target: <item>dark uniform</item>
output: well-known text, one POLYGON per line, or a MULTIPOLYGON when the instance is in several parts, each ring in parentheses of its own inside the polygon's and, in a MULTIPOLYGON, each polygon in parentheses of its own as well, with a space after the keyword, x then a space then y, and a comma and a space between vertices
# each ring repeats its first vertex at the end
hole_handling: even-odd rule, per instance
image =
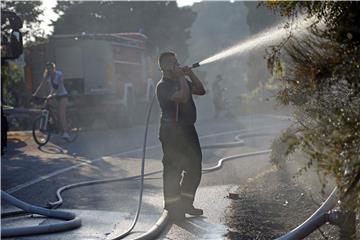
MULTIPOLYGON (((179 81, 175 81, 168 79, 163 79, 157 84, 156 93, 161 109, 161 123, 159 137, 162 145, 163 153, 163 184, 165 204, 165 209, 170 209, 175 206, 179 206, 179 203, 186 204, 192 204, 194 200, 195 194, 201 180, 202 162, 202 154, 198 137, 194 124, 196 120, 196 109, 191 93, 187 102, 178 104, 170 99, 173 94, 180 88, 179 81)), ((189 85, 191 91, 192 86, 191 82, 187 81, 189 85)))

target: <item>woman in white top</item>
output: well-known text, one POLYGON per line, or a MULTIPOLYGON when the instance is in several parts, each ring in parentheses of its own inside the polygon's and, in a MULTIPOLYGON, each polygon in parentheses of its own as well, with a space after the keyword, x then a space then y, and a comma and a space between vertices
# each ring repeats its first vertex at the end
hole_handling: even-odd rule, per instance
POLYGON ((67 129, 66 109, 68 102, 68 93, 64 85, 62 72, 56 69, 56 65, 51 62, 47 62, 46 67, 43 74, 43 79, 39 86, 35 91, 34 95, 35 97, 45 81, 50 88, 50 92, 48 96, 48 99, 55 96, 58 102, 58 107, 57 111, 59 119, 61 129, 63 134, 62 137, 68 140, 69 136, 67 129))

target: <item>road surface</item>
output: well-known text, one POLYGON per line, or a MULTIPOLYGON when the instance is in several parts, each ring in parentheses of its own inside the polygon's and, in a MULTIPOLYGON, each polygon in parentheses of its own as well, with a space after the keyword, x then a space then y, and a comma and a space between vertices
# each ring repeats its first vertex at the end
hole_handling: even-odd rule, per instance
MULTIPOLYGON (((7 154, 2 158, 2 189, 29 203, 45 207, 48 202, 57 200, 54 194, 58 188, 65 185, 83 181, 138 175, 140 171, 141 146, 143 141, 144 125, 126 129, 84 132, 75 143, 65 143, 58 137, 53 138, 50 144, 38 149, 28 132, 9 133, 10 141, 7 154)), ((139 191, 139 181, 127 181, 88 186, 69 190, 63 193, 64 202, 60 209, 76 213, 82 220, 82 227, 72 231, 29 237, 20 237, 15 239, 111 239, 125 231, 131 225, 136 209, 139 191)), ((162 239, 226 239, 227 230, 224 219, 230 201, 226 196, 239 185, 254 177, 271 169, 267 155, 253 157, 249 157, 225 163, 221 170, 204 174, 196 198, 195 205, 204 209, 205 215, 199 218, 190 218, 184 222, 170 225, 159 238, 162 239)), ((197 124, 201 145, 233 141, 240 131, 249 131, 259 128, 270 135, 245 138, 245 146, 233 148, 203 150, 203 168, 215 165, 220 158, 229 155, 268 149, 272 139, 276 135, 290 123, 286 117, 266 115, 253 115, 239 118, 235 120, 207 120, 197 124)), ((162 193, 162 174, 146 177, 144 189, 144 196, 140 219, 132 234, 126 239, 131 239, 147 230, 156 222, 162 211, 163 198, 162 193)), ((153 123, 149 130, 148 146, 145 172, 160 170, 162 153, 157 135, 158 125, 153 123)), ((58 220, 47 219, 37 216, 32 218, 22 217, 2 219, 2 227, 24 226, 50 223, 58 220)), ((2 213, 17 209, 2 202, 2 213)))

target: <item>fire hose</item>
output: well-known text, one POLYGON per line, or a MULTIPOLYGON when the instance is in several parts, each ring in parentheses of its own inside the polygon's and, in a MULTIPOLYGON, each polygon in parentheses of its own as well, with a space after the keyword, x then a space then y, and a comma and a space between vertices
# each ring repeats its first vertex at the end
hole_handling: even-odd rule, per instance
MULTIPOLYGON (((31 227, 19 228, 1 229, 1 233, 2 237, 11 237, 60 231, 73 229, 81 225, 81 220, 72 213, 36 207, 35 208, 27 206, 25 202, 20 205, 19 201, 10 195, 2 191, 2 198, 7 201, 21 208, 27 212, 39 214, 46 216, 67 220, 68 222, 49 225, 43 225, 31 227)), ((154 96, 151 102, 147 113, 142 151, 141 171, 140 175, 127 177, 89 181, 72 184, 64 186, 58 189, 56 193, 58 201, 49 203, 50 208, 57 208, 62 204, 63 200, 60 194, 64 191, 77 187, 121 181, 136 180, 140 180, 140 188, 139 199, 135 216, 131 226, 123 233, 114 239, 121 239, 129 235, 135 227, 139 217, 141 209, 143 192, 144 177, 160 173, 162 170, 145 173, 145 163, 147 136, 151 113, 155 98, 154 96)), ((335 194, 335 189, 328 200, 305 222, 297 228, 288 234, 278 239, 280 240, 301 239, 296 236, 305 229, 312 229, 308 226, 314 226, 314 223, 325 223, 323 219, 323 214, 332 208, 334 204, 335 194)), ((166 225, 168 221, 168 215, 165 209, 155 225, 149 231, 134 239, 153 239, 161 233, 161 231, 166 225)), ((203 169, 204 174, 220 169, 225 161, 233 160, 246 157, 271 153, 271 150, 267 149, 261 151, 239 154, 225 157, 219 160, 216 166, 203 169)), ((214 144, 202 146, 203 149, 208 148, 214 148, 235 147, 244 145, 243 139, 247 137, 264 136, 264 133, 254 132, 252 133, 244 133, 237 136, 235 142, 214 144)))

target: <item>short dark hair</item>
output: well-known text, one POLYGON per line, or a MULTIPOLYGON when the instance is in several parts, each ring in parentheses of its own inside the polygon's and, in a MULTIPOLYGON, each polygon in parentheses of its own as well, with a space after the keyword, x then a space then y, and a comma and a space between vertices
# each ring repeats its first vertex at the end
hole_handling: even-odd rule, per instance
POLYGON ((50 68, 55 68, 56 64, 55 66, 55 63, 49 61, 47 62, 46 62, 45 66, 47 69, 50 68))
POLYGON ((160 69, 164 70, 163 69, 164 59, 171 56, 175 56, 177 55, 173 52, 169 51, 165 52, 164 52, 160 54, 158 64, 159 62, 160 69))

